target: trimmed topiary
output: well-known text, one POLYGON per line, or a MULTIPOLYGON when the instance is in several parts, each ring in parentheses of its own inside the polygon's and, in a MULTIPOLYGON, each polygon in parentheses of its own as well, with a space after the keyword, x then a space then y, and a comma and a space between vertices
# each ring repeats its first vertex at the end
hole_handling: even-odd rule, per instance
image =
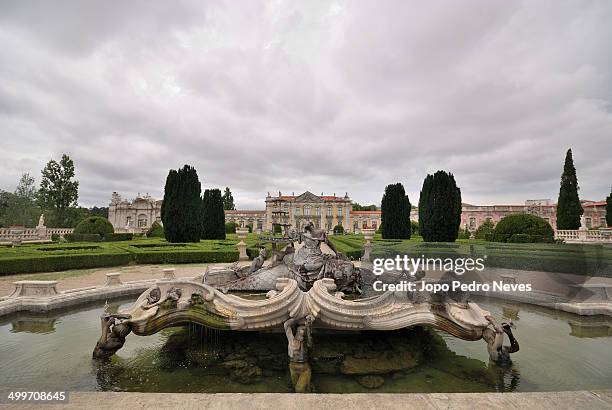
POLYGON ((458 238, 461 215, 461 191, 457 186, 453 174, 443 171, 438 171, 432 175, 427 175, 424 181, 420 194, 418 212, 419 210, 419 232, 425 242, 453 242, 458 238))
POLYGON ((338 224, 333 229, 333 233, 336 234, 342 234, 344 233, 344 229, 342 225, 338 224))
POLYGON ((517 214, 509 215, 501 219, 494 228, 494 235, 495 241, 502 242, 511 242, 526 241, 525 237, 519 237, 511 240, 513 235, 529 235, 531 239, 527 242, 537 241, 538 242, 552 242, 554 235, 554 231, 548 222, 539 216, 521 213, 517 214))
POLYGON ((409 218, 411 208, 411 204, 403 186, 400 182, 386 186, 384 194, 381 203, 381 225, 382 237, 385 239, 410 239, 411 235, 411 226, 409 218))
POLYGON ((486 239, 486 235, 489 234, 493 233, 495 225, 494 224, 491 220, 485 220, 476 230, 474 233, 474 238, 477 239, 486 239))
POLYGON ((156 237, 163 238, 165 237, 164 230, 163 226, 157 221, 154 221, 153 223, 147 232, 147 237, 156 237))
POLYGON ((229 223, 225 223, 225 230, 226 234, 234 234, 236 233, 236 229, 238 226, 238 224, 234 222, 227 222, 229 223))
POLYGON ((73 234, 97 234, 101 236, 114 233, 114 229, 112 225, 109 220, 103 217, 97 216, 91 216, 93 217, 88 217, 80 221, 75 228, 73 234))

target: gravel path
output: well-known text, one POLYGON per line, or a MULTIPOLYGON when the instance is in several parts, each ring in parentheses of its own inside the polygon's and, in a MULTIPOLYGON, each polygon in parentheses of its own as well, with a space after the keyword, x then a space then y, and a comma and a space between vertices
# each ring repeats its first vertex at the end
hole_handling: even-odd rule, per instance
MULTIPOLYGON (((201 264, 167 265, 137 265, 79 270, 74 270, 58 272, 27 274, 9 275, 0 277, 0 297, 9 295, 13 292, 14 288, 13 282, 21 280, 58 280, 58 290, 65 290, 92 286, 103 285, 106 281, 106 273, 115 272, 122 272, 121 279, 123 282, 148 279, 157 279, 162 277, 162 269, 167 268, 175 268, 175 274, 177 278, 182 277, 193 277, 203 273, 208 265, 215 266, 226 266, 231 264, 223 263, 215 263, 211 264, 203 263, 201 264)), ((241 265, 247 265, 251 262, 241 262, 241 265)))

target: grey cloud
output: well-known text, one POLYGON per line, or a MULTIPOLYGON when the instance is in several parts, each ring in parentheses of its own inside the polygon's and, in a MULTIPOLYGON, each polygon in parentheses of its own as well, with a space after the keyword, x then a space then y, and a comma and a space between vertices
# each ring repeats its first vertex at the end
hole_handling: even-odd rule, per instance
POLYGON ((160 198, 168 169, 188 163, 196 167, 204 187, 231 187, 239 207, 261 209, 266 191, 345 193, 362 203, 379 203, 385 184, 401 181, 415 204, 425 174, 444 168, 454 173, 467 203, 519 203, 529 198, 556 198, 565 149, 572 146, 583 198, 600 199, 609 193, 612 119, 610 108, 612 62, 606 39, 612 38, 612 5, 604 0, 585 3, 568 1, 540 2, 441 1, 427 2, 199 2, 97 2, 7 2, 0 4, 0 87, 1 189, 14 189, 21 171, 37 175, 47 160, 67 152, 74 158, 81 183, 81 204, 100 205, 107 203, 113 190, 129 197, 144 191, 160 198))

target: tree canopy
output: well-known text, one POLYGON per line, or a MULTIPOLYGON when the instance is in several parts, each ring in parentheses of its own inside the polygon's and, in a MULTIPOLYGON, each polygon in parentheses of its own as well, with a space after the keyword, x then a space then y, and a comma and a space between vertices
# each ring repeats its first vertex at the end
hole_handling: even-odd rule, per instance
POLYGON ((224 210, 224 203, 220 189, 206 189, 202 198, 202 239, 225 239, 226 237, 224 210))
POLYGON ((580 221, 583 210, 579 199, 578 192, 579 188, 576 174, 576 170, 573 163, 572 150, 568 149, 566 154, 563 172, 561 176, 560 189, 557 204, 557 212, 556 217, 557 229, 565 229, 574 230, 579 228, 581 224, 580 221))
POLYGON ((424 241, 431 242, 454 242, 457 238, 459 231, 461 212, 461 192, 456 183, 453 174, 443 171, 438 171, 432 175, 428 174, 423 183, 422 189, 420 193, 419 204, 419 231, 424 241))
POLYGON ((402 184, 398 182, 399 183, 387 185, 381 203, 381 231, 383 239, 410 239, 411 235, 410 216, 411 204, 402 184))
POLYGON ((48 215, 47 220, 50 220, 52 225, 59 226, 69 226, 69 208, 77 206, 79 182, 75 178, 75 170, 74 163, 67 154, 63 154, 60 161, 50 160, 41 172, 42 176, 40 186, 38 193, 38 198, 43 209, 51 211, 51 215, 48 215))
POLYGON ((166 180, 161 211, 161 218, 163 223, 165 236, 168 241, 173 243, 182 242, 199 242, 201 237, 202 221, 201 185, 196 170, 192 166, 186 165, 178 170, 170 170, 166 180))
POLYGON ((229 187, 226 187, 225 189, 222 197, 223 207, 224 210, 234 210, 235 208, 234 200, 231 191, 229 187))

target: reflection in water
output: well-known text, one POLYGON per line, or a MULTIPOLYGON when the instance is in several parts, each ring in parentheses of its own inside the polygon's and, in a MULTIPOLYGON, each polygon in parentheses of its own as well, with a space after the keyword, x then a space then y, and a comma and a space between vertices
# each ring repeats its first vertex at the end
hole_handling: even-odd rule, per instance
POLYGON ((20 316, 19 318, 12 321, 11 322, 12 327, 11 332, 17 333, 21 332, 36 333, 42 333, 40 334, 50 333, 55 331, 55 325, 57 318, 40 317, 32 316, 20 316))
MULTIPOLYGON (((310 361, 314 390, 321 393, 342 392, 461 392, 532 391, 612 388, 612 378, 610 341, 612 322, 609 317, 583 317, 538 307, 484 300, 478 302, 500 320, 513 321, 517 326, 515 332, 522 350, 513 356, 514 366, 503 369, 489 362, 484 341, 468 342, 422 328, 392 332, 332 333, 316 330, 310 361)), ((0 326, 0 385, 6 386, 85 391, 106 390, 154 392, 292 392, 292 387, 287 356, 287 341, 282 333, 247 333, 212 330, 194 325, 164 330, 155 335, 144 337, 130 335, 124 348, 109 360, 101 362, 91 360, 91 351, 99 335, 99 319, 103 306, 47 315, 16 315, 0 326)), ((112 312, 125 305, 115 302, 109 305, 112 312)))

